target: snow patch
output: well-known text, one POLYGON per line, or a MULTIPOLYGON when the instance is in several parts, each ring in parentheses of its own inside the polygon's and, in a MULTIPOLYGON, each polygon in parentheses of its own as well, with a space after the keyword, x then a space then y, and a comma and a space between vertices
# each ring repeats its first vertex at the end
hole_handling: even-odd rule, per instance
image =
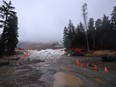
POLYGON ((65 52, 64 49, 54 49, 56 50, 51 49, 47 49, 45 50, 39 50, 41 51, 35 50, 28 50, 28 51, 30 54, 29 58, 31 59, 29 60, 37 60, 35 59, 45 60, 45 62, 54 62, 61 57, 61 54, 62 56, 65 52))

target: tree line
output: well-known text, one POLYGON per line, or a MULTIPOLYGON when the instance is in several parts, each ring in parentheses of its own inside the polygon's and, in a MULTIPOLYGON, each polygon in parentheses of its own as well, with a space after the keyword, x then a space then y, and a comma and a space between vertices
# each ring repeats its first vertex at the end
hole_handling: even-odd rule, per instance
POLYGON ((75 27, 72 22, 70 19, 67 27, 66 25, 64 28, 63 36, 64 46, 66 48, 72 48, 76 47, 81 48, 87 48, 86 41, 86 35, 88 35, 89 48, 92 49, 116 49, 116 7, 115 5, 111 14, 111 18, 110 18, 104 14, 102 18, 98 18, 95 22, 93 18, 89 18, 88 23, 87 30, 85 30, 84 26, 81 22, 75 27))
POLYGON ((16 14, 18 14, 14 11, 15 7, 13 7, 11 1, 8 2, 8 3, 5 1, 3 1, 3 5, 0 6, 0 29, 3 31, 0 35, 0 57, 12 55, 14 54, 15 50, 16 47, 18 42, 18 37, 17 39, 18 35, 18 26, 17 28, 18 24, 18 19, 16 14))

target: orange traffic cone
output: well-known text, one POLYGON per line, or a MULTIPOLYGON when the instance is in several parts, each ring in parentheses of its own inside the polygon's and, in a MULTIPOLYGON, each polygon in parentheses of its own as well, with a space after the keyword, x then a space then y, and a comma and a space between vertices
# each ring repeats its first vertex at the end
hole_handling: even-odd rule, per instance
POLYGON ((27 55, 28 54, 24 54, 25 58, 27 55))
POLYGON ((89 68, 89 64, 87 62, 86 67, 89 68))
POLYGON ((108 68, 106 66, 104 69, 105 72, 108 72, 108 68))
POLYGON ((80 64, 77 58, 76 63, 78 66, 80 64))
POLYGON ((94 70, 97 71, 98 71, 97 65, 94 64, 94 70))

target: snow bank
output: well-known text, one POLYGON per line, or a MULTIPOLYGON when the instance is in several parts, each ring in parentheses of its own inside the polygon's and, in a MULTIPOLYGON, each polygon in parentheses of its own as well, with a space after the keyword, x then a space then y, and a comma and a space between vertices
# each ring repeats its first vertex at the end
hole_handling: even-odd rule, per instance
POLYGON ((48 49, 44 50, 39 50, 41 51, 33 50, 29 50, 30 56, 29 55, 30 60, 37 60, 35 59, 45 60, 45 62, 51 62, 55 61, 60 58, 60 56, 64 54, 65 53, 64 49, 54 49, 56 50, 51 49, 48 49))

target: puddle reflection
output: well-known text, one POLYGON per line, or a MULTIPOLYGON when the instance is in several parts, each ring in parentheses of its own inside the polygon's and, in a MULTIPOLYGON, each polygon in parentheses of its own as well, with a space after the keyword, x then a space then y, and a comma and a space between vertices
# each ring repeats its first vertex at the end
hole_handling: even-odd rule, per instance
POLYGON ((83 84, 83 81, 79 78, 71 74, 66 73, 62 72, 59 72, 54 75, 55 81, 53 85, 53 87, 60 87, 69 86, 73 86, 78 87, 83 84))

